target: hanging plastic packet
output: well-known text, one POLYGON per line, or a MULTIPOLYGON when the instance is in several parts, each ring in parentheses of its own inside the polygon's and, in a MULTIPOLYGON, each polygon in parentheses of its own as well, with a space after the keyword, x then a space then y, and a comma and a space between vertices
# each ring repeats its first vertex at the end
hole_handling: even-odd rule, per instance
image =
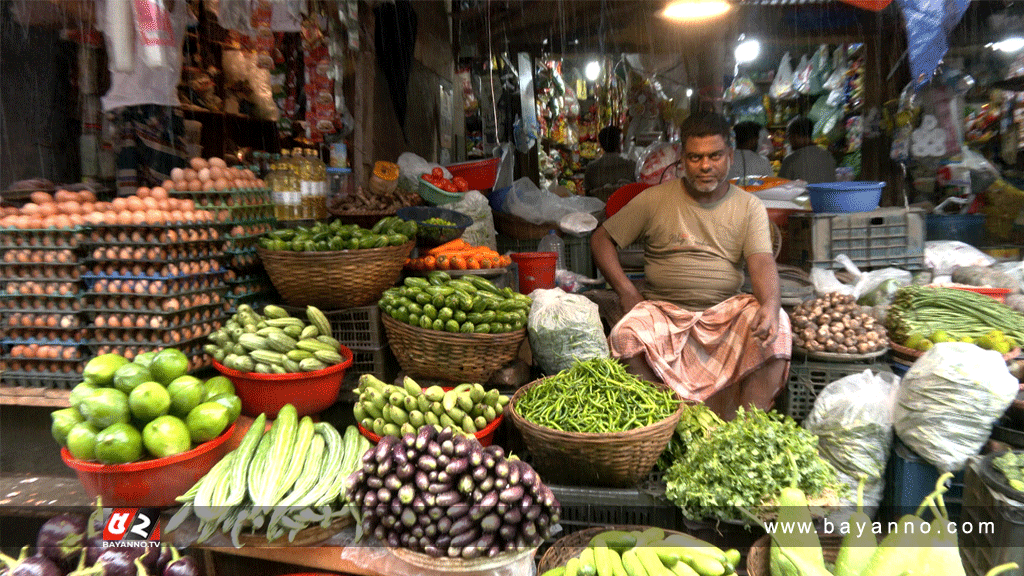
POLYGON ((115 71, 128 74, 134 72, 135 60, 135 27, 131 0, 107 0, 105 8, 105 22, 104 31, 110 40, 110 44, 108 52, 114 64, 115 71))
POLYGON ((789 98, 796 94, 793 88, 793 72, 790 53, 786 52, 782 57, 775 77, 769 89, 769 96, 774 99, 780 99, 789 98))
POLYGON ((808 94, 814 95, 820 93, 824 90, 823 85, 830 71, 830 66, 828 56, 828 50, 826 45, 821 45, 814 55, 811 60, 812 68, 809 80, 809 89, 808 94))
POLYGON ((253 42, 257 57, 257 66, 266 69, 272 69, 274 62, 272 54, 274 48, 274 36, 270 26, 273 13, 273 6, 269 0, 255 0, 251 18, 251 25, 256 33, 253 42))
POLYGON ((847 119, 846 124, 846 129, 847 141, 845 153, 852 153, 860 149, 862 145, 864 132, 862 118, 861 116, 854 116, 847 119))
POLYGON ((848 67, 845 63, 841 66, 833 70, 823 84, 823 89, 830 91, 843 88, 846 82, 846 77, 849 71, 848 67))
POLYGON ((136 27, 142 46, 141 58, 143 63, 149 68, 158 68, 170 66, 172 59, 171 52, 176 46, 170 14, 165 5, 163 0, 133 0, 132 5, 136 27))
POLYGON ((733 102, 756 96, 758 90, 748 75, 737 75, 725 92, 723 98, 727 102, 733 102))
POLYGON ((813 70, 813 65, 806 55, 803 55, 794 73, 793 80, 793 89, 800 94, 810 94, 811 82, 811 78, 813 70))

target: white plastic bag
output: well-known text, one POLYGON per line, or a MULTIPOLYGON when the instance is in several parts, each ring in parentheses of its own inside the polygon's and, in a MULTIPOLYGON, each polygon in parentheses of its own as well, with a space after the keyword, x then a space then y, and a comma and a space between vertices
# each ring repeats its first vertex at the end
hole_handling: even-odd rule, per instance
POLYGON ((786 52, 782 57, 776 74, 772 83, 769 89, 769 96, 774 99, 791 98, 797 94, 793 87, 793 71, 790 52, 786 52))
POLYGON ((832 293, 839 293, 845 295, 853 295, 854 286, 842 283, 838 280, 833 270, 816 267, 813 267, 810 272, 810 279, 816 295, 821 296, 832 293))
POLYGON ((852 293, 854 297, 858 299, 873 290, 887 280, 894 279, 898 286, 910 285, 913 277, 911 272, 896 268, 886 268, 865 273, 860 270, 846 254, 840 254, 835 257, 835 261, 856 277, 852 293))
POLYGON ((600 199, 593 197, 573 195, 563 198, 547 190, 539 188, 528 178, 523 177, 514 182, 505 200, 503 211, 513 214, 531 223, 538 224, 557 222, 566 215, 576 212, 594 213, 603 210, 605 203, 600 199))
POLYGON ((567 293, 558 288, 535 290, 531 295, 533 302, 530 309, 528 325, 529 340, 534 359, 545 374, 553 374, 570 367, 578 360, 609 357, 609 350, 597 304, 584 296, 567 293))
POLYGON ((941 240, 943 241, 929 241, 925 242, 924 256, 925 266, 933 271, 934 276, 950 275, 954 268, 968 266, 989 266, 996 262, 994 258, 972 246, 963 242, 941 240))
POLYGON ((961 469, 969 457, 978 453, 990 436, 994 423, 1002 416, 1018 393, 1020 383, 1009 372, 1005 361, 999 353, 966 343, 947 342, 936 344, 912 365, 897 390, 894 414, 894 429, 899 438, 912 450, 941 471, 955 472, 961 469))
POLYGON ((884 372, 874 373, 869 369, 861 373, 849 375, 827 385, 818 396, 810 413, 802 426, 818 436, 818 449, 821 456, 836 468, 840 480, 849 486, 850 490, 843 498, 842 512, 848 514, 855 508, 857 489, 861 475, 865 476, 864 511, 871 517, 882 498, 885 470, 891 447, 894 399, 900 377, 884 372))
POLYGON ((462 199, 444 207, 464 214, 473 219, 473 223, 463 232, 462 239, 475 246, 486 246, 494 250, 497 250, 496 235, 493 220, 493 214, 487 198, 477 191, 472 190, 465 193, 462 199))

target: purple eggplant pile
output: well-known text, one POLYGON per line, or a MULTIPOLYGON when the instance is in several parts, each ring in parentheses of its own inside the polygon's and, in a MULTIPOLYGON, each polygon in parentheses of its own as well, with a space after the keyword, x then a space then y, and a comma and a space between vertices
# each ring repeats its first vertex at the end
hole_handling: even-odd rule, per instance
POLYGON ((475 439, 454 433, 451 428, 438 431, 431 425, 400 437, 386 436, 363 456, 363 467, 349 476, 347 494, 362 516, 360 528, 390 546, 405 548, 431 556, 470 559, 495 556, 503 552, 535 547, 551 534, 551 528, 558 523, 560 507, 552 492, 529 465, 514 458, 507 458, 500 446, 482 447, 475 439))
POLYGON ((60 514, 46 521, 37 533, 36 554, 29 556, 30 546, 25 546, 17 559, 0 554, 0 573, 4 576, 199 576, 200 572, 194 560, 188 556, 181 556, 175 548, 168 546, 142 548, 134 547, 103 547, 102 507, 89 518, 75 514, 60 514))

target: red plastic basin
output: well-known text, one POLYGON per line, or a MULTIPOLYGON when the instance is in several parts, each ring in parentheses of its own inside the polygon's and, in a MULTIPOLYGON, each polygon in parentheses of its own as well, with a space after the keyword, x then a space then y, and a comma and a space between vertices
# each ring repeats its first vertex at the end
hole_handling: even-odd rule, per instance
POLYGON ((948 286, 951 288, 972 292, 988 296, 1004 304, 1007 295, 1010 293, 1010 289, 1004 288, 972 287, 970 286, 948 286))
POLYGON ((235 387, 235 392, 241 401, 243 414, 254 417, 266 412, 267 418, 275 418, 279 410, 286 404, 292 404, 300 417, 317 413, 334 404, 340 391, 346 370, 353 363, 353 355, 350 349, 341 344, 339 352, 343 359, 342 362, 319 371, 283 374, 269 374, 241 372, 226 367, 214 360, 213 365, 222 374, 229 378, 235 387))
MULTIPOLYGON (((503 414, 499 414, 494 421, 490 423, 483 429, 474 434, 474 436, 482 446, 489 446, 492 444, 495 431, 503 419, 503 414)), ((368 439, 375 444, 380 441, 381 437, 357 423, 358 430, 368 439)))
POLYGON ((460 176, 466 180, 470 190, 477 190, 482 193, 492 188, 495 182, 498 168, 500 163, 500 158, 491 158, 482 160, 465 162, 450 165, 446 167, 453 177, 460 176))
POLYGON ((123 464, 108 465, 75 459, 65 447, 60 450, 63 462, 75 471, 87 494, 93 499, 101 495, 103 506, 126 507, 168 507, 177 505, 175 498, 186 492, 222 458, 229 448, 226 443, 233 433, 237 424, 232 424, 226 431, 216 438, 183 453, 168 457, 123 464))

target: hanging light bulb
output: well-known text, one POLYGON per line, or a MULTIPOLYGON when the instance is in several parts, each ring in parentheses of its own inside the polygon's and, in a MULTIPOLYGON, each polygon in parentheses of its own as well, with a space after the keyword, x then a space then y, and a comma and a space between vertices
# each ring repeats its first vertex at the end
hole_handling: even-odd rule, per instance
POLYGON ((724 0, 673 0, 666 7, 662 13, 662 16, 668 19, 676 21, 690 21, 706 19, 716 17, 724 14, 729 11, 731 7, 730 3, 724 0))
POLYGON ((601 68, 600 64, 596 61, 592 61, 587 64, 585 70, 585 74, 586 78, 590 81, 596 81, 600 73, 601 68))
POLYGON ((760 53, 760 42, 754 38, 746 39, 745 35, 741 35, 739 43, 735 49, 734 53, 737 64, 741 64, 755 61, 758 57, 760 53))
POLYGON ((1010 36, 998 42, 987 44, 994 50, 1010 53, 1020 52, 1024 47, 1024 38, 1017 36, 1010 36))

